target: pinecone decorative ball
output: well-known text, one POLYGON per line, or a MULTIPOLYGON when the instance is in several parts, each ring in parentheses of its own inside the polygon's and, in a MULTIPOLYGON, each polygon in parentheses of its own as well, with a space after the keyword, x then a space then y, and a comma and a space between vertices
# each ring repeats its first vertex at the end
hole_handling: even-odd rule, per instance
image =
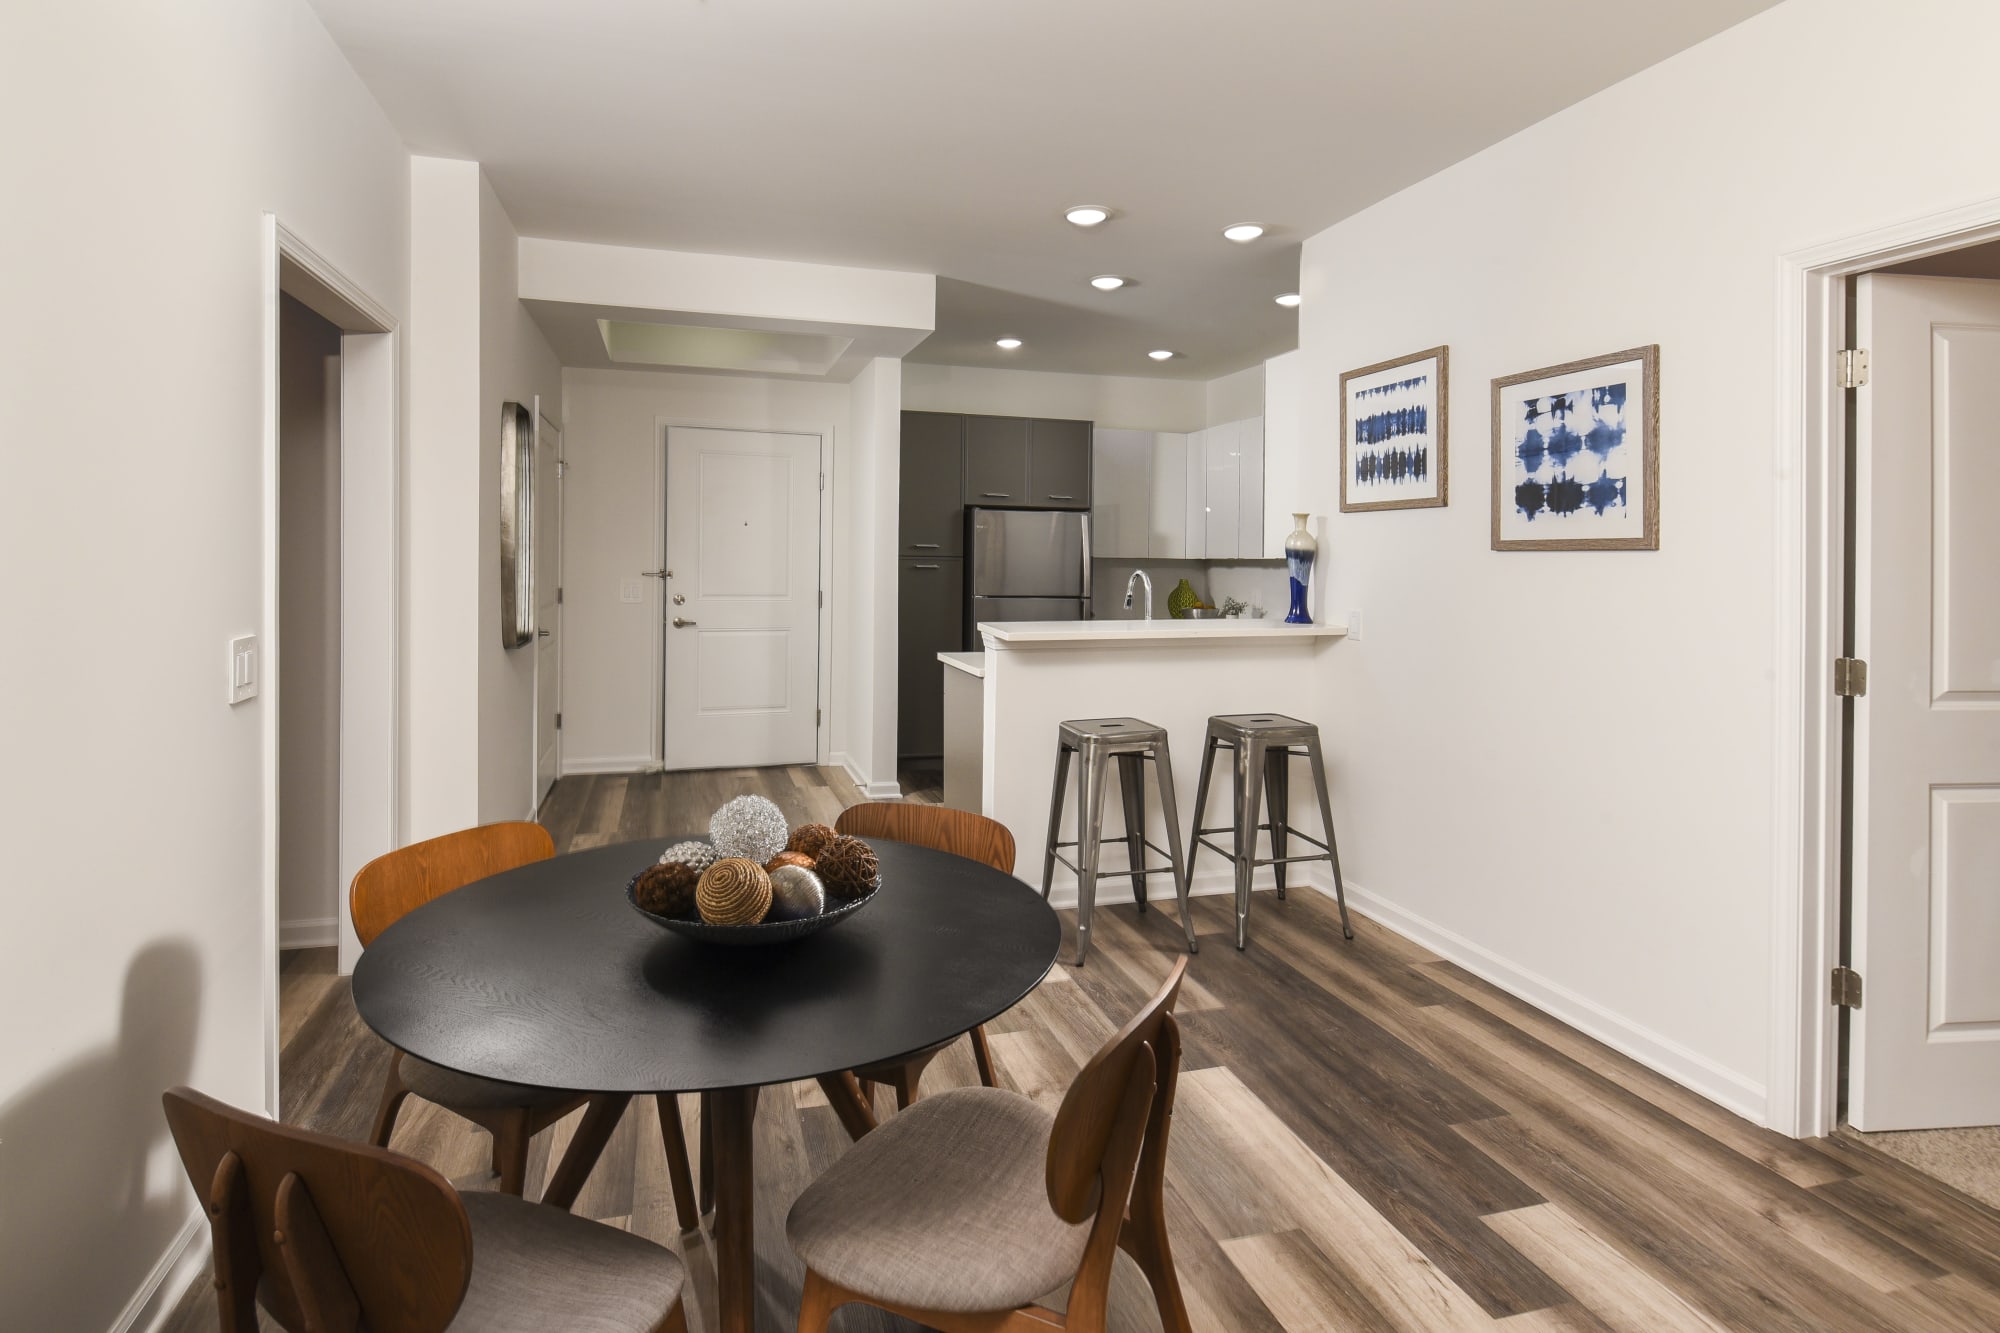
POLYGON ((771 871, 772 900, 767 919, 773 921, 805 920, 820 915, 824 909, 825 895, 821 881, 813 870, 794 864, 784 864, 771 871))
POLYGON ((822 823, 806 823, 792 830, 785 850, 799 853, 815 861, 829 844, 840 836, 833 828, 822 823))
POLYGON ((752 925, 763 920, 772 905, 772 886, 770 878, 759 863, 743 858, 723 858, 701 874, 696 891, 696 904, 702 921, 716 925, 752 925))
POLYGON ((786 848, 788 826, 783 813, 776 804, 761 796, 745 795, 732 799, 715 812, 709 824, 710 841, 722 857, 737 857, 753 861, 760 867, 786 848))
POLYGON ((633 887, 634 900, 641 909, 659 915, 692 920, 696 913, 696 891, 700 873, 690 865, 680 862, 664 862, 650 867, 640 874, 633 887))
POLYGON ((779 853, 766 864, 766 871, 774 873, 782 867, 789 866, 811 870, 815 867, 813 859, 804 853, 787 850, 779 853))
POLYGON ((660 864, 677 863, 687 865, 695 871, 697 876, 708 869, 720 857, 715 848, 706 843, 691 840, 678 843, 665 850, 659 859, 660 864))
POLYGON ((867 843, 856 837, 842 835, 837 837, 815 858, 815 868, 829 896, 844 902, 855 900, 871 892, 880 869, 876 853, 867 843))

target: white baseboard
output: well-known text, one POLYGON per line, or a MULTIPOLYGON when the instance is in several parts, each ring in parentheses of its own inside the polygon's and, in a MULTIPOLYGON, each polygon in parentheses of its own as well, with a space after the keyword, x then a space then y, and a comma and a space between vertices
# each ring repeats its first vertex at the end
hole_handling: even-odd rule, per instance
POLYGON ((207 1236, 206 1216, 199 1209, 193 1213, 113 1324, 110 1333, 156 1333, 166 1327, 185 1293, 202 1274, 210 1257, 208 1248, 201 1243, 207 1236))
POLYGON ((589 757, 573 757, 566 755, 562 758, 561 775, 618 774, 638 773, 658 768, 659 761, 651 755, 589 757))
MULTIPOLYGON (((1454 932, 1405 909, 1349 879, 1344 883, 1350 908, 1690 1090, 1759 1125, 1767 1124, 1768 1094, 1764 1085, 1723 1067, 1704 1056, 1454 932)), ((1300 879, 1329 898, 1334 895, 1330 876, 1316 866, 1300 879)))
POLYGON ((287 950, 333 946, 338 944, 338 919, 333 917, 280 921, 278 947, 282 950, 287 950))
POLYGON ((829 756, 830 762, 844 770, 864 797, 870 800, 901 800, 903 795, 899 782, 892 780, 878 782, 871 779, 870 775, 862 769, 852 756, 844 752, 834 752, 829 756))

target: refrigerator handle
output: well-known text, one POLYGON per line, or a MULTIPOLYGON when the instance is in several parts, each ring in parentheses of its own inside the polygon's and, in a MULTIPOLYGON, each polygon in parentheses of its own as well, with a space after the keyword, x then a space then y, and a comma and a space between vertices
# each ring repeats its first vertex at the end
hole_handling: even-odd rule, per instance
POLYGON ((1087 621, 1093 618, 1092 602, 1094 589, 1092 565, 1091 514, 1086 511, 1080 515, 1082 555, 1082 619, 1087 621))

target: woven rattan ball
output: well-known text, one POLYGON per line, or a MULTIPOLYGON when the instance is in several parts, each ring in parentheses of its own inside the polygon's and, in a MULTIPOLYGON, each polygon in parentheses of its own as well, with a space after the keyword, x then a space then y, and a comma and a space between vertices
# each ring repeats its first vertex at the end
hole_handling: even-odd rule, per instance
POLYGON ((876 853, 867 843, 856 837, 842 835, 835 838, 816 858, 815 867, 829 895, 842 901, 852 901, 869 893, 879 872, 879 863, 876 853))
POLYGON ((746 858, 755 862, 760 866, 786 848, 788 825, 780 808, 766 797, 746 795, 731 799, 715 812, 709 824, 710 839, 721 856, 746 858))
POLYGON ((683 841, 666 849, 659 858, 661 865, 672 862, 688 865, 699 875, 720 858, 715 848, 706 843, 697 841, 683 841))
POLYGON ((749 925, 762 921, 771 907, 772 891, 770 877, 758 863, 742 858, 726 858, 718 861, 701 875, 696 892, 697 907, 702 920, 714 925, 749 925))
POLYGON ((776 921, 802 920, 817 916, 824 910, 825 896, 821 881, 812 870, 793 864, 785 864, 771 871, 772 901, 767 920, 776 921))
POLYGON ((641 909, 659 915, 677 918, 693 918, 696 913, 696 890, 701 874, 691 866, 681 862, 666 862, 650 867, 641 873, 633 887, 634 900, 641 909))
POLYGON ((774 872, 786 865, 811 870, 815 867, 813 858, 803 853, 789 850, 779 853, 766 864, 766 872, 774 872))
POLYGON ((822 823, 806 823, 792 830, 786 846, 788 851, 800 853, 816 861, 823 850, 839 836, 834 829, 822 823))

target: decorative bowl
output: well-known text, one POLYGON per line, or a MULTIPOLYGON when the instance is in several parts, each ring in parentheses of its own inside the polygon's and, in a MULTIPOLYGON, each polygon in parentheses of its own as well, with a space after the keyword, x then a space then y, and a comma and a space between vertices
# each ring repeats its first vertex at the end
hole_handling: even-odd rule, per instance
POLYGON ((828 909, 813 917, 795 920, 769 921, 748 925, 716 925, 701 920, 666 916, 642 909, 636 902, 635 887, 643 868, 627 882, 627 898, 634 911, 651 921, 679 935, 708 943, 736 947, 752 947, 786 943, 813 935, 857 912, 872 902, 879 893, 882 879, 878 876, 869 892, 861 897, 828 909))
POLYGON ((1224 613, 1219 608, 1199 607, 1189 607, 1184 614, 1184 618, 1197 620, 1223 619, 1224 613))

